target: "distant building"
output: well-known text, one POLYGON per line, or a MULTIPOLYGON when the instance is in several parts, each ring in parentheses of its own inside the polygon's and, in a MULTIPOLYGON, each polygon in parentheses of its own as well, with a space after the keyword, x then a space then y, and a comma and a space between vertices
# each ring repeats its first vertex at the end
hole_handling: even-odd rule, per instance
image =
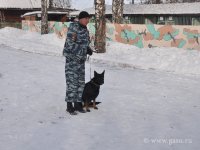
MULTIPOLYGON (((40 14, 37 12, 41 10, 41 0, 0 0, 0 28, 6 26, 12 26, 16 27, 21 28, 21 22, 23 18, 21 16, 25 14, 26 13, 36 11, 36 14, 40 14)), ((51 8, 48 8, 49 11, 55 12, 54 14, 50 15, 50 18, 51 20, 60 21, 65 18, 62 16, 66 16, 71 9, 65 9, 61 7, 55 6, 52 5, 51 8), (57 17, 56 14, 59 14, 57 17), (56 13, 59 12, 61 13, 56 13)), ((39 18, 40 15, 37 15, 36 17, 35 15, 35 19, 36 21, 37 17, 39 18)), ((31 18, 29 19, 34 18, 33 15, 29 17, 31 18)))
MULTIPOLYGON (((72 21, 70 20, 69 19, 69 11, 71 10, 63 11, 55 10, 53 11, 48 11, 48 21, 54 21, 63 22, 72 21)), ((32 11, 34 12, 29 12, 24 14, 21 16, 23 20, 36 21, 40 21, 41 19, 41 11, 32 11)))
MULTIPOLYGON (((185 25, 200 25, 200 2, 195 2, 197 3, 183 3, 163 4, 125 4, 124 7, 124 23, 139 24, 158 24, 185 25)), ((106 18, 108 21, 112 21, 112 6, 110 5, 106 5, 106 18)), ((95 12, 94 6, 93 8, 83 9, 88 12, 93 16, 94 16, 95 12)), ((79 10, 75 12, 71 12, 70 15, 72 16, 76 16, 79 14, 79 10)), ((93 22, 94 17, 90 20, 93 22)))

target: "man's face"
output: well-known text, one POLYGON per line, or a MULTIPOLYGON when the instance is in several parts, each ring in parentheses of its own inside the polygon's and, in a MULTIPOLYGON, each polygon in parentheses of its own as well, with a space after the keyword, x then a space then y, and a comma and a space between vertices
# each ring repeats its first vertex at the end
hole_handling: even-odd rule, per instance
POLYGON ((89 20, 90 18, 88 16, 87 18, 83 18, 78 21, 82 24, 82 25, 87 26, 88 22, 89 24, 89 20))

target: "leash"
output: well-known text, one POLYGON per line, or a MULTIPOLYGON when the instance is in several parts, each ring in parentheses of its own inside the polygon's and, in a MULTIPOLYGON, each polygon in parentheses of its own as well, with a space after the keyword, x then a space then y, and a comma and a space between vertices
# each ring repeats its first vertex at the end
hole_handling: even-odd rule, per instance
MULTIPOLYGON (((89 61, 90 67, 90 81, 92 79, 91 74, 91 62, 90 55, 88 55, 87 60, 89 61)), ((95 53, 98 53, 98 50, 94 49, 96 50, 91 50, 95 53)))
POLYGON ((88 59, 90 67, 90 81, 91 79, 91 63, 90 56, 88 56, 88 59))

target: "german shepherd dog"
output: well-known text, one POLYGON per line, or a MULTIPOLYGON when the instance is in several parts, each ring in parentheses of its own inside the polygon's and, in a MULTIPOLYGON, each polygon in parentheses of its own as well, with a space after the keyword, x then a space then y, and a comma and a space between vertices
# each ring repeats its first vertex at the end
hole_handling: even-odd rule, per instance
POLYGON ((104 84, 104 76, 105 70, 100 74, 98 74, 95 70, 94 73, 94 77, 87 83, 85 85, 83 92, 82 97, 84 104, 85 108, 86 106, 86 111, 89 112, 90 112, 89 106, 89 102, 90 104, 92 100, 93 102, 93 108, 95 109, 99 109, 96 106, 96 99, 99 94, 100 86, 100 85, 104 84))

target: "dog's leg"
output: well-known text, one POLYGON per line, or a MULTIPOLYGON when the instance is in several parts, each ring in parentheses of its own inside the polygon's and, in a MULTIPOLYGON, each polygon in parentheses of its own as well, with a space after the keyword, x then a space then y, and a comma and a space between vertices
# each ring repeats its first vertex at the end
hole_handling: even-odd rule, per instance
POLYGON ((86 111, 89 112, 90 112, 88 101, 85 102, 86 111))
POLYGON ((94 98, 93 103, 93 107, 94 109, 98 109, 96 106, 96 100, 94 98))

